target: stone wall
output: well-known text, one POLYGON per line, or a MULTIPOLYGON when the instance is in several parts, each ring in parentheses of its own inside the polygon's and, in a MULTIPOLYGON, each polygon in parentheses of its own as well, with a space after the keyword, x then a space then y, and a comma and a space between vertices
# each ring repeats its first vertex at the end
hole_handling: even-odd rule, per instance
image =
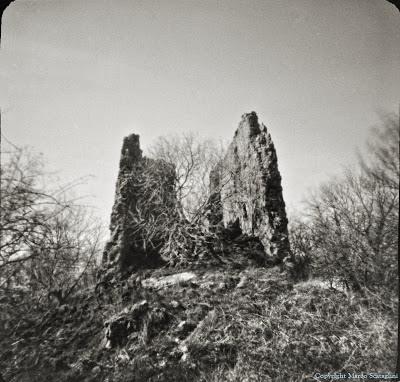
POLYGON ((134 133, 125 138, 123 142, 115 195, 115 199, 111 215, 110 230, 111 236, 105 247, 103 254, 103 263, 109 266, 114 266, 123 272, 128 272, 143 268, 161 265, 162 261, 158 252, 163 243, 164 228, 163 223, 163 216, 167 216, 175 202, 174 191, 175 170, 171 164, 143 157, 140 147, 139 136, 134 133))
POLYGON ((282 194, 281 177, 278 169, 277 156, 274 145, 266 127, 258 122, 258 118, 255 112, 244 114, 224 159, 218 168, 214 169, 210 176, 211 197, 212 201, 210 223, 222 222, 225 228, 238 227, 242 233, 259 238, 269 259, 279 262, 290 253, 285 206, 282 194))

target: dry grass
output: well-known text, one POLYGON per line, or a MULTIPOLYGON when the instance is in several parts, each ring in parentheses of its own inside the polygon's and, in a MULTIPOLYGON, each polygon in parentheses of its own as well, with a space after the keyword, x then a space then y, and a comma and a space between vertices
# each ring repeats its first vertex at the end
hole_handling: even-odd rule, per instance
MULTIPOLYGON (((16 345, 9 352, 2 350, 0 361, 7 382, 24 381, 28 377, 20 370, 31 364, 30 381, 42 380, 131 382, 136 381, 202 381, 206 382, 285 381, 309 381, 315 372, 394 371, 396 348, 396 315, 393 309, 374 304, 359 296, 328 288, 324 283, 312 281, 293 284, 277 269, 250 268, 245 270, 234 269, 194 270, 198 277, 196 282, 171 286, 157 292, 125 285, 125 298, 115 291, 109 301, 99 307, 93 297, 83 303, 78 301, 66 313, 56 312, 52 322, 29 333, 27 328, 15 332, 0 344, 1 349, 20 339, 24 341, 23 348, 16 345), (123 346, 112 349, 101 349, 104 320, 117 313, 117 308, 122 309, 144 299, 148 300, 149 310, 140 322, 138 331, 129 334, 123 346), (181 332, 182 320, 190 323, 186 332, 181 332), (242 288, 236 288, 240 280, 245 280, 242 288)), ((32 316, 34 321, 41 318, 32 316)))

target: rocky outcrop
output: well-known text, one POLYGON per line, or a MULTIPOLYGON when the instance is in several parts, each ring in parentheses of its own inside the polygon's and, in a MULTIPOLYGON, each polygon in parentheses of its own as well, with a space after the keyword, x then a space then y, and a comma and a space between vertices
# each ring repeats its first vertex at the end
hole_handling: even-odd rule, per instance
POLYGON ((162 217, 168 215, 175 200, 174 191, 175 170, 173 166, 165 162, 144 157, 140 148, 139 135, 131 134, 123 140, 119 170, 116 186, 115 200, 111 215, 110 229, 111 237, 105 247, 103 254, 103 264, 117 268, 122 272, 157 266, 163 263, 158 252, 163 243, 164 230, 162 217))
POLYGON ((263 246, 266 256, 273 262, 279 262, 290 253, 285 206, 282 194, 281 177, 278 169, 277 156, 274 145, 266 127, 258 122, 258 117, 254 111, 243 116, 225 157, 220 165, 210 173, 211 202, 210 224, 214 225, 219 222, 234 236, 242 233, 259 239, 263 246))

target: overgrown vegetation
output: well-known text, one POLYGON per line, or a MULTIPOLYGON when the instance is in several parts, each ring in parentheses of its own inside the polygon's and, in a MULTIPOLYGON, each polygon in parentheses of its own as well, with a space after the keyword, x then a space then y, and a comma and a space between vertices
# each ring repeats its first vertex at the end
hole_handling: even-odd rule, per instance
MULTIPOLYGON (((393 371, 396 352, 394 308, 376 306, 357 295, 330 288, 328 284, 307 281, 294 284, 277 269, 225 267, 221 268, 193 270, 198 277, 190 281, 154 289, 140 287, 136 277, 114 285, 96 300, 92 294, 80 294, 69 304, 48 312, 37 311, 22 318, 19 327, 9 331, 9 336, 2 341, 3 349, 1 361, 8 381, 38 381, 49 380, 72 381, 209 381, 309 381, 316 371, 358 372, 362 370, 379 371, 393 371), (114 323, 113 336, 119 340, 110 348, 106 348, 104 324, 107 320, 114 323), (136 303, 146 307, 141 316, 137 317, 132 310, 136 303)), ((151 276, 160 279, 169 270, 160 270, 151 276)))
MULTIPOLYGON (((151 156, 132 158, 129 152, 122 155, 117 183, 117 195, 111 218, 112 239, 107 243, 105 253, 111 262, 118 262, 122 273, 129 274, 131 268, 137 268, 138 264, 130 264, 132 252, 136 253, 137 262, 149 262, 151 258, 158 267, 163 262, 171 266, 182 266, 198 259, 209 251, 212 232, 205 223, 210 201, 208 179, 210 171, 220 159, 223 152, 217 150, 217 146, 211 141, 204 141, 190 133, 180 137, 174 136, 159 138, 149 150, 151 156), (122 232, 123 238, 118 236, 122 232)), ((131 151, 140 151, 139 147, 132 145, 131 151)))
POLYGON ((348 289, 370 295, 379 294, 382 299, 395 298, 398 292, 397 278, 398 274, 397 264, 399 211, 399 124, 397 115, 388 115, 383 120, 381 125, 373 130, 368 146, 368 152, 360 157, 360 163, 322 186, 307 203, 303 216, 292 222, 292 246, 295 251, 312 262, 313 274, 331 282, 340 282, 348 289))
POLYGON ((143 270, 124 280, 112 279, 108 282, 95 285, 96 262, 100 248, 100 232, 87 210, 69 197, 65 186, 51 191, 40 159, 19 148, 2 149, 1 179, 0 336, 0 378, 7 382, 26 381, 204 381, 309 381, 315 372, 394 372, 396 364, 396 333, 398 301, 397 267, 399 166, 399 125, 397 116, 390 114, 372 134, 367 153, 362 156, 358 165, 320 188, 308 202, 304 214, 291 221, 291 243, 296 263, 268 269, 262 261, 257 245, 238 235, 230 248, 207 246, 212 232, 203 226, 210 197, 207 185, 209 171, 220 159, 210 143, 196 143, 193 137, 160 139, 152 151, 158 166, 150 166, 135 181, 150 192, 139 199, 140 212, 131 223, 153 244, 161 237, 166 238, 162 253, 169 265, 156 270, 143 270), (169 193, 155 192, 154 184, 169 184, 159 180, 170 174, 168 162, 176 167, 176 199, 164 201, 169 193), (154 216, 154 206, 177 202, 174 211, 162 208, 154 216), (191 278, 171 283, 175 274, 186 271, 191 278), (160 172, 160 162, 168 166, 160 172))
MULTIPOLYGON (((209 255, 213 248, 212 244, 217 239, 206 222, 207 214, 210 208, 211 199, 209 183, 210 172, 222 159, 225 149, 222 143, 218 145, 214 141, 207 139, 203 140, 190 132, 181 136, 173 135, 159 138, 149 149, 149 154, 159 163, 169 163, 173 168, 173 178, 171 182, 174 186, 173 194, 175 199, 174 205, 163 212, 169 217, 161 228, 164 232, 163 239, 164 244, 160 250, 160 254, 169 265, 178 266, 184 266, 209 255)), ((153 194, 158 194, 159 186, 152 190, 153 194)))
MULTIPOLYGON (((0 225, 1 237, 0 250, 0 292, 6 297, 20 289, 23 294, 29 296, 29 303, 48 303, 51 298, 55 298, 61 303, 79 287, 93 285, 95 278, 96 264, 101 246, 101 228, 92 217, 88 208, 81 205, 69 194, 70 190, 76 183, 69 184, 52 188, 50 184, 51 177, 45 172, 41 157, 33 154, 30 149, 17 147, 9 143, 7 151, 3 146, 1 173, 1 202, 0 225)), ((14 315, 12 309, 9 314, 14 315)), ((24 300, 20 303, 28 302, 24 300)))

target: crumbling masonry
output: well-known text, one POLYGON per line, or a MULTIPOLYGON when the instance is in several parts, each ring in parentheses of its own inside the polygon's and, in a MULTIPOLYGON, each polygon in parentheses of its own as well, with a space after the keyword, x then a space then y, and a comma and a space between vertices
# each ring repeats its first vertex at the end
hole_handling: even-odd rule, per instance
POLYGON ((212 200, 210 223, 214 226, 220 222, 226 228, 235 228, 239 231, 249 236, 258 237, 264 247, 265 252, 268 259, 278 263, 290 253, 285 205, 282 194, 281 177, 278 169, 277 156, 274 145, 266 127, 258 122, 258 118, 255 112, 243 115, 238 128, 223 160, 210 174, 211 201, 212 200))
MULTIPOLYGON (((290 253, 285 205, 282 194, 281 177, 278 168, 276 150, 265 125, 259 123, 255 111, 244 115, 223 160, 210 174, 211 203, 208 219, 212 229, 218 227, 223 230, 236 233, 230 238, 243 234, 258 240, 264 248, 266 263, 280 263, 290 253)), ((163 245, 167 226, 163 224, 162 216, 171 216, 176 210, 177 204, 175 192, 175 169, 171 164, 143 157, 139 142, 139 135, 132 134, 124 139, 123 143, 114 204, 110 224, 111 237, 105 247, 102 262, 123 272, 131 272, 141 268, 158 267, 164 262, 158 254, 163 245)))

